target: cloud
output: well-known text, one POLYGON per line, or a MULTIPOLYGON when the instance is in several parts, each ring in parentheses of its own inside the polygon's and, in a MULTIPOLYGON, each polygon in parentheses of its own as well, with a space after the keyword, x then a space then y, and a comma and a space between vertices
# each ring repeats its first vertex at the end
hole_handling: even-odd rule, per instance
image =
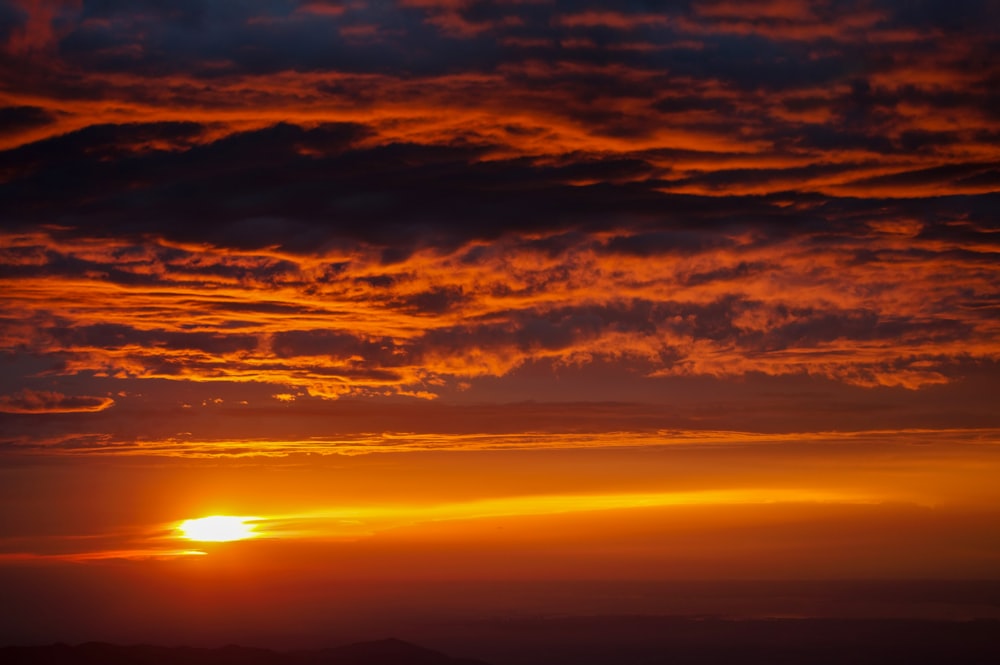
POLYGON ((0 138, 0 199, 5 221, 0 250, 0 351, 25 365, 9 393, 37 381, 213 384, 223 391, 259 386, 269 395, 376 398, 452 396, 532 368, 558 372, 621 363, 634 379, 794 377, 876 389, 928 389, 962 382, 971 368, 997 362, 997 138, 1000 134, 989 3, 974 3, 949 18, 946 4, 761 2, 651 2, 618 4, 613 12, 595 2, 211 3, 194 0, 166 8, 156 3, 50 3, 0 16, 7 130, 0 138))
POLYGON ((0 412, 19 414, 83 413, 90 413, 102 411, 109 408, 115 404, 115 400, 109 397, 69 396, 56 392, 25 389, 16 394, 0 396, 0 412))
MULTIPOLYGON (((6 237, 3 279, 10 305, 0 324, 7 353, 29 352, 59 360, 49 374, 204 382, 264 382, 281 394, 294 389, 321 396, 408 394, 434 395, 472 379, 505 376, 533 361, 568 367, 608 361, 628 362, 637 376, 809 375, 865 386, 925 387, 959 380, 967 362, 997 360, 994 264, 997 241, 989 220, 949 221, 954 207, 882 200, 877 216, 862 207, 865 224, 855 223, 858 201, 799 197, 792 206, 762 197, 675 197, 624 186, 618 203, 601 216, 571 218, 547 227, 543 215, 510 229, 454 225, 447 216, 410 228, 411 236, 391 236, 396 221, 372 222, 363 230, 319 220, 309 228, 323 241, 307 250, 278 233, 218 246, 226 237, 213 228, 195 244, 202 227, 164 229, 165 238, 84 237, 72 227, 6 237), (624 226, 611 210, 655 213, 647 201, 659 199, 684 203, 649 221, 624 226)), ((613 200, 614 187, 598 187, 613 200)))
MULTIPOLYGON (((973 449, 979 444, 989 449, 978 457, 985 464, 993 464, 995 454, 988 444, 997 440, 1000 428, 924 429, 910 428, 849 431, 845 430, 771 433, 699 429, 658 429, 613 431, 540 431, 452 433, 439 431, 409 432, 354 433, 337 436, 281 437, 199 438, 192 436, 179 436, 162 439, 146 435, 129 439, 72 435, 50 441, 18 444, 18 449, 53 455, 87 455, 92 454, 210 459, 221 458, 287 457, 296 455, 343 456, 440 451, 595 450, 648 448, 699 451, 710 456, 713 449, 752 450, 764 447, 781 448, 780 453, 822 457, 831 446, 904 451, 913 446, 926 447, 931 450, 950 447, 958 450, 953 454, 975 457, 973 449)), ((539 406, 534 408, 571 410, 580 417, 580 410, 607 409, 629 405, 576 405, 539 406)), ((282 417, 286 422, 296 396, 277 393, 271 397, 282 403, 282 417)), ((520 405, 518 411, 530 411, 534 405, 520 405)))
POLYGON ((32 106, 14 106, 0 108, 0 134, 14 134, 37 127, 46 125, 54 121, 51 114, 43 108, 32 106))

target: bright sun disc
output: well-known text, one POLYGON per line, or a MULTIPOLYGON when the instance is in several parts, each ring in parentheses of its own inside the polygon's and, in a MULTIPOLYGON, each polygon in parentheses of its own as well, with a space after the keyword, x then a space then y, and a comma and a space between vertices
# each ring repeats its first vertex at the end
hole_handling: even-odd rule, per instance
POLYGON ((186 520, 178 526, 184 538, 195 541, 210 542, 227 542, 252 538, 256 536, 255 525, 247 523, 255 518, 249 517, 223 516, 212 516, 203 518, 186 520))

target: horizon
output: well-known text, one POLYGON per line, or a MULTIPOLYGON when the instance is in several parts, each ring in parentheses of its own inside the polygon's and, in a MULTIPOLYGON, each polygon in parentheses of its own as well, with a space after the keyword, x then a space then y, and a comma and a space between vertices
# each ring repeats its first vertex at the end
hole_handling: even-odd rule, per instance
MULTIPOLYGON (((215 649, 229 645, 280 651, 315 650, 393 638, 455 655, 480 655, 503 647, 520 658, 552 635, 551 647, 566 646, 567 635, 579 643, 607 641, 655 642, 658 626, 701 624, 724 633, 726 626, 776 622, 794 636, 796 625, 815 624, 836 633, 846 626, 880 625, 971 626, 1000 623, 1000 580, 585 580, 434 581, 430 582, 356 580, 335 586, 338 602, 296 589, 277 590, 277 585, 264 588, 274 606, 244 605, 239 612, 230 607, 241 592, 231 585, 213 601, 196 605, 179 603, 176 591, 161 607, 144 609, 147 619, 139 631, 124 619, 135 610, 127 598, 103 595, 104 606, 80 622, 75 605, 55 610, 45 595, 35 601, 45 605, 46 626, 41 630, 36 616, 8 617, 0 634, 0 645, 35 645, 96 643, 215 649), (427 600, 434 593, 442 594, 446 602, 427 600), (285 616, 281 620, 275 614, 275 607, 285 616)), ((6 587, 23 596, 35 581, 30 577, 2 578, 6 587)), ((87 575, 83 572, 61 592, 67 596, 78 594, 87 575)))

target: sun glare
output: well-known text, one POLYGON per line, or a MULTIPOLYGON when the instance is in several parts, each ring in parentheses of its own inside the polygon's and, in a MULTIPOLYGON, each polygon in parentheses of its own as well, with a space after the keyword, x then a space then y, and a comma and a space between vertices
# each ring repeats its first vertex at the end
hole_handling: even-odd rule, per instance
POLYGON ((258 535, 255 531, 255 525, 250 522, 256 518, 249 517, 226 516, 211 516, 203 518, 186 520, 180 524, 178 528, 183 537, 193 541, 210 542, 227 542, 252 538, 258 535))

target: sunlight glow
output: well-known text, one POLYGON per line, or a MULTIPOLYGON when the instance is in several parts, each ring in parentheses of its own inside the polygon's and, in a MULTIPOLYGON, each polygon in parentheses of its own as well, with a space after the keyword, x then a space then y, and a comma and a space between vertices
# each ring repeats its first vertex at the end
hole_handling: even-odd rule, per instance
POLYGON ((678 492, 512 496, 452 503, 417 505, 412 504, 344 507, 336 509, 291 515, 273 515, 268 517, 267 534, 273 538, 338 538, 353 540, 400 528, 423 524, 553 515, 564 515, 603 511, 630 510, 687 506, 721 506, 795 504, 871 505, 885 501, 887 496, 845 492, 786 488, 745 488, 741 489, 678 492))
POLYGON ((257 518, 249 517, 227 516, 211 516, 203 518, 186 520, 177 527, 184 538, 195 541, 208 542, 227 542, 252 538, 258 535, 255 531, 255 525, 249 522, 257 518))

